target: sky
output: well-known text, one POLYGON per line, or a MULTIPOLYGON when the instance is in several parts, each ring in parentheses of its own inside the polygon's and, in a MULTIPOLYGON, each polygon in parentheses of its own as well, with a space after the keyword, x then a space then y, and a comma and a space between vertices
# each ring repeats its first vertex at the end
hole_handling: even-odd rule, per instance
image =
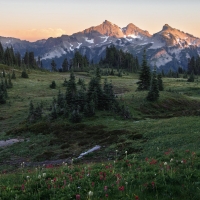
POLYGON ((200 37, 200 0, 33 0, 35 1, 27 0, 0 0, 0 36, 17 38, 30 41, 34 41, 51 37, 58 37, 62 35, 69 35, 83 30, 92 26, 96 26, 107 20, 121 27, 125 27, 131 22, 140 28, 148 31, 151 35, 161 30, 164 24, 168 24, 172 27, 191 34, 197 37, 200 37))

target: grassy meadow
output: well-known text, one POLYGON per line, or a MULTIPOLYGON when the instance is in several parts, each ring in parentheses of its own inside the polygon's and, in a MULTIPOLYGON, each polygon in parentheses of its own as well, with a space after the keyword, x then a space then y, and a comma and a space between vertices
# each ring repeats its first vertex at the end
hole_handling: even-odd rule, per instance
MULTIPOLYGON (((128 106, 132 114, 132 119, 126 120, 110 112, 100 111, 92 118, 85 118, 80 124, 71 124, 68 120, 60 118, 54 121, 45 119, 32 124, 26 122, 29 110, 29 104, 32 99, 34 105, 42 102, 44 109, 44 115, 48 115, 52 99, 57 96, 59 90, 64 93, 66 89, 63 85, 64 80, 69 78, 69 73, 60 73, 32 70, 28 71, 29 79, 21 78, 21 69, 15 69, 16 79, 12 80, 13 88, 9 89, 7 103, 0 106, 0 140, 19 139, 24 140, 9 146, 0 148, 0 195, 1 199, 112 199, 121 199, 125 200, 134 199, 160 200, 165 199, 200 199, 200 127, 200 84, 198 78, 192 83, 182 78, 163 78, 164 86, 164 91, 160 93, 160 99, 156 102, 146 102, 147 92, 136 91, 138 78, 138 74, 125 74, 121 77, 114 76, 102 77, 102 85, 105 77, 112 82, 120 103, 128 106), (88 154, 80 159, 76 159, 80 154, 94 147, 96 145, 100 145, 101 149, 88 154), (57 88, 52 90, 49 86, 53 80, 56 82, 57 88), (57 160, 64 163, 59 166, 50 164, 57 160), (48 161, 46 165, 40 164, 44 161, 48 161)), ((89 73, 75 72, 76 80, 82 77, 87 85, 93 74, 89 73)), ((12 68, 0 64, 0 72, 4 69, 7 73, 12 72, 12 68)))

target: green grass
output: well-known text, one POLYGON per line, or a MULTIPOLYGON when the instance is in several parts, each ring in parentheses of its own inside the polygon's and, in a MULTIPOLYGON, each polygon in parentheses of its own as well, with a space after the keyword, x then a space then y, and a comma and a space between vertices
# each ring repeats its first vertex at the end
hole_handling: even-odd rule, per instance
MULTIPOLYGON (((132 74, 121 77, 114 76, 102 77, 102 84, 105 77, 114 84, 114 90, 118 97, 119 102, 128 106, 133 116, 131 120, 125 120, 121 117, 109 112, 102 111, 97 113, 93 118, 85 119, 79 124, 70 124, 68 120, 60 118, 55 121, 50 121, 46 118, 34 124, 27 124, 26 119, 28 115, 29 104, 31 99, 35 105, 43 101, 45 113, 51 104, 53 97, 57 96, 59 89, 64 93, 66 89, 62 84, 65 78, 69 79, 69 73, 53 73, 46 71, 29 70, 29 79, 21 79, 21 69, 15 69, 17 79, 12 81, 14 87, 8 90, 9 99, 5 105, 0 105, 0 140, 12 138, 20 138, 25 139, 25 141, 6 147, 0 149, 0 156, 1 170, 15 170, 19 167, 21 162, 38 162, 46 160, 69 159, 76 159, 80 154, 97 145, 101 145, 101 149, 90 154, 77 161, 78 163, 89 162, 101 162, 106 163, 124 159, 126 150, 130 161, 137 159, 137 167, 145 165, 148 168, 143 162, 145 158, 156 159, 163 163, 166 160, 165 153, 169 154, 174 157, 178 155, 177 159, 184 159, 185 151, 195 152, 198 159, 200 152, 200 146, 198 141, 200 140, 199 120, 200 112, 200 89, 197 78, 194 83, 190 83, 185 79, 163 78, 165 91, 161 92, 158 102, 150 103, 145 100, 148 92, 138 92, 136 83, 138 75, 132 74), (54 79, 57 85, 56 89, 50 89, 49 86, 54 79), (177 152, 172 155, 171 152, 177 152)), ((141 182, 135 187, 136 182, 130 187, 130 191, 135 191, 135 195, 139 196, 143 199, 192 199, 192 190, 189 185, 182 198, 178 198, 178 189, 171 189, 181 180, 181 172, 169 183, 169 188, 164 190, 164 182, 157 180, 161 185, 160 191, 164 191, 161 196, 161 192, 149 191, 143 194, 142 186, 147 181, 149 185, 152 179, 147 179, 142 175, 141 182), (170 190, 174 191, 170 194, 170 190)), ((14 183, 14 176, 18 177, 22 175, 21 185, 27 174, 27 172, 20 175, 16 174, 11 174, 5 175, 5 179, 8 183, 5 187, 14 187, 14 184, 10 185, 9 179, 14 183)), ((92 73, 75 72, 76 80, 82 77, 87 85, 92 73)), ((118 187, 114 187, 108 199, 120 199, 120 194, 118 187)), ((61 198, 66 193, 59 190, 58 194, 50 192, 52 199, 61 198)), ((97 192, 107 184, 111 184, 113 180, 111 177, 110 182, 100 183, 98 180, 97 192)), ((129 170, 122 173, 127 177, 131 174, 135 177, 138 172, 129 170)), ((135 199, 134 193, 129 192, 126 197, 122 195, 121 199, 135 199)), ((185 170, 184 185, 189 174, 190 166, 186 166, 185 170)), ((88 191, 93 189, 89 187, 87 187, 81 194, 86 200, 88 191)), ((13 70, 9 67, 0 64, 0 71, 4 68, 7 73, 13 70)), ((30 189, 30 194, 39 199, 39 193, 34 190, 30 189)), ((40 181, 34 178, 33 183, 33 188, 40 185, 40 181)), ((79 191, 72 188, 72 197, 66 199, 75 199, 75 194, 79 191)), ((121 165, 124 165, 123 161, 118 165, 116 173, 120 173, 121 165)), ((29 198, 28 196, 21 197, 20 189, 15 192, 20 195, 20 199, 29 198)), ((102 170, 100 165, 94 165, 94 170, 102 170)), ((52 177, 56 174, 59 178, 58 172, 49 171, 52 177)), ((190 184, 197 187, 192 179, 188 178, 190 184)), ((103 198, 104 193, 96 193, 103 198)), ((196 170, 199 166, 199 159, 196 164, 196 170)), ((199 192, 193 199, 198 199, 199 192)), ((168 155, 168 163, 171 158, 168 155)), ((95 195, 92 199, 98 199, 95 195)), ((199 182, 195 177, 195 182, 199 182)), ((8 194, 3 190, 6 196, 8 194)), ((67 188, 66 192, 70 193, 67 188)))

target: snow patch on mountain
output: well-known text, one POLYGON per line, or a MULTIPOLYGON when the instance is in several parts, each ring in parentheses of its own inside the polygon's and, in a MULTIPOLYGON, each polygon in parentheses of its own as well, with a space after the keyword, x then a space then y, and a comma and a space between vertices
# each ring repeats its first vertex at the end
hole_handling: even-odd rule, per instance
POLYGON ((129 37, 136 39, 137 38, 142 38, 138 35, 133 34, 126 36, 129 37))
POLYGON ((85 41, 89 43, 94 43, 94 39, 88 39, 86 36, 85 41))
POLYGON ((103 43, 107 42, 107 41, 109 37, 110 36, 101 36, 99 37, 105 40, 100 43, 103 43))
POLYGON ((79 49, 82 44, 83 43, 78 43, 78 45, 79 46, 75 47, 79 49))
POLYGON ((41 60, 51 59, 56 57, 59 58, 63 55, 67 53, 63 50, 65 49, 59 48, 58 48, 54 50, 45 54, 42 58, 41 60))
POLYGON ((186 54, 186 58, 190 59, 191 58, 189 54, 187 52, 186 54))

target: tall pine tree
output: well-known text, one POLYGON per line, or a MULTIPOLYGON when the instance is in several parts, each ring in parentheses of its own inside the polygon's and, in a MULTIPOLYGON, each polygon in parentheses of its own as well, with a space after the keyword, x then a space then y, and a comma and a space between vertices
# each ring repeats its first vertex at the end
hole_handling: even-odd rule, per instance
POLYGON ((62 70, 63 72, 67 72, 68 70, 68 62, 67 58, 65 58, 62 64, 62 70))
POLYGON ((155 101, 159 98, 159 94, 158 83, 156 71, 156 67, 155 66, 152 74, 151 83, 150 89, 147 96, 147 100, 150 101, 155 101))
POLYGON ((146 54, 146 50, 144 50, 143 59, 142 63, 141 70, 139 78, 138 86, 137 90, 141 91, 144 90, 149 90, 151 78, 151 75, 149 66, 147 65, 146 54))

